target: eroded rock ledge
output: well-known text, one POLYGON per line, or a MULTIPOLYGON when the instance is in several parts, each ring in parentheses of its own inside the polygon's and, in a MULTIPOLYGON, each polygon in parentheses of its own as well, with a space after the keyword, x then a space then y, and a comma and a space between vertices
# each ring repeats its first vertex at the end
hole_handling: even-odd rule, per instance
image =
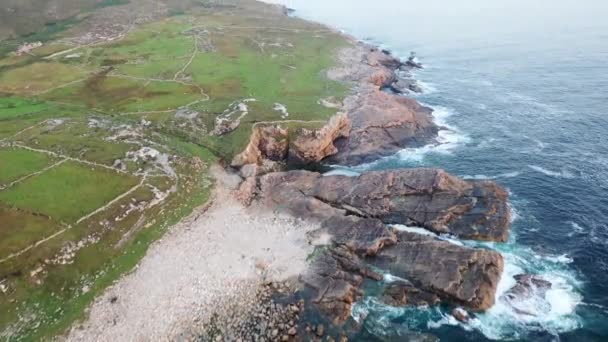
POLYGON ((485 310, 493 305, 497 285, 503 270, 503 259, 499 253, 484 249, 472 249, 420 234, 398 231, 392 224, 416 225, 440 233, 446 233, 469 239, 504 241, 508 237, 509 217, 507 193, 493 182, 464 181, 438 169, 407 169, 365 173, 359 177, 325 176, 307 171, 297 171, 270 173, 259 178, 257 199, 274 210, 319 223, 321 228, 308 235, 312 244, 330 246, 316 255, 310 269, 301 279, 315 294, 314 302, 337 324, 349 319, 351 304, 362 296, 361 286, 365 279, 382 280, 384 272, 403 280, 387 286, 383 299, 392 305, 433 305, 442 302, 465 307, 472 310, 485 310))

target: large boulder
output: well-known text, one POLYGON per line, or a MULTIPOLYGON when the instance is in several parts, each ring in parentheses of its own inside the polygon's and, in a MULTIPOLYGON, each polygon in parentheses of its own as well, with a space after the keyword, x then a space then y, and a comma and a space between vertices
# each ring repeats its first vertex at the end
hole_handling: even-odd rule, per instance
POLYGON ((493 305, 497 286, 503 270, 504 265, 502 256, 497 252, 489 250, 468 248, 416 233, 399 232, 399 243, 385 248, 371 260, 373 264, 411 282, 415 287, 435 294, 447 302, 464 306, 474 310, 484 310, 489 308, 493 305))

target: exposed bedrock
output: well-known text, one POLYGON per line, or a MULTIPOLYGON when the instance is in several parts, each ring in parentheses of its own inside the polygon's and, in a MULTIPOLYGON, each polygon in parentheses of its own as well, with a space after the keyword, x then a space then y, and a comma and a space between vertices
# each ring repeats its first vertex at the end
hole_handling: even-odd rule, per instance
POLYGON ((407 279, 416 287, 432 293, 454 304, 459 304, 475 310, 484 310, 490 308, 494 303, 495 292, 503 270, 503 258, 499 253, 488 250, 467 248, 420 234, 401 232, 398 236, 398 243, 384 249, 373 258, 370 262, 398 277, 407 279))
POLYGON ((507 203, 508 195, 504 189, 492 181, 465 181, 451 175, 440 169, 420 169, 391 170, 365 173, 357 177, 335 176, 324 177, 317 173, 302 171, 296 171, 268 175, 262 178, 262 192, 269 201, 279 200, 284 209, 300 217, 317 217, 334 216, 333 211, 338 210, 361 217, 378 219, 387 224, 398 224, 423 227, 437 233, 449 234, 465 239, 497 241, 507 241, 510 222, 510 211, 507 203))
POLYGON ((472 310, 484 310, 493 305, 497 285, 503 270, 503 260, 500 254, 490 250, 469 248, 453 244, 428 236, 396 230, 388 224, 416 225, 442 233, 448 233, 466 238, 503 241, 508 235, 509 215, 506 192, 494 183, 464 181, 438 169, 412 169, 365 173, 358 177, 330 176, 324 177, 317 173, 305 171, 271 173, 260 177, 258 199, 274 210, 319 223, 321 227, 308 235, 312 245, 328 245, 315 256, 310 270, 302 279, 314 292, 317 305, 336 322, 342 322, 349 317, 351 304, 362 296, 361 285, 365 278, 377 280, 383 278, 367 265, 372 265, 403 280, 392 284, 385 289, 382 300, 391 305, 433 305, 442 302, 465 307, 472 310))
POLYGON ((329 78, 354 84, 354 92, 344 100, 343 110, 353 124, 349 135, 337 140, 335 144, 338 149, 337 153, 330 156, 324 161, 331 164, 354 165, 371 161, 380 157, 391 155, 406 147, 417 147, 436 142, 439 127, 432 121, 432 109, 421 105, 416 100, 393 94, 420 90, 415 81, 408 77, 399 76, 412 69, 398 59, 382 51, 362 45, 346 50, 340 54, 341 66, 327 72, 329 78))
POLYGON ((351 129, 351 122, 344 113, 337 113, 328 122, 318 129, 299 128, 295 129, 287 129, 285 124, 279 123, 260 125, 253 128, 249 143, 245 150, 236 156, 232 161, 232 166, 241 168, 247 165, 261 165, 266 161, 285 162, 293 166, 301 166, 319 162, 325 158, 338 152, 337 147, 333 144, 337 139, 347 137, 351 129))
POLYGON ((395 94, 419 89, 414 80, 398 76, 407 71, 398 71, 409 68, 398 59, 378 50, 364 46, 357 46, 340 53, 341 66, 328 71, 327 76, 332 79, 348 83, 352 86, 353 92, 343 100, 340 111, 321 127, 309 128, 304 127, 287 129, 289 123, 265 123, 254 127, 249 144, 244 151, 233 159, 232 166, 239 167, 249 164, 260 164, 265 160, 281 161, 295 167, 318 163, 352 165, 372 161, 381 157, 391 155, 406 147, 417 147, 436 142, 437 134, 440 128, 433 122, 432 109, 421 105, 414 99, 395 94))
POLYGON ((406 147, 420 147, 434 142, 439 129, 432 120, 432 110, 419 104, 415 100, 391 94, 379 89, 366 87, 360 90, 360 95, 348 97, 345 101, 346 110, 352 123, 352 128, 349 135, 334 142, 339 151, 324 161, 329 164, 355 165, 375 160, 382 157, 392 155, 406 147))

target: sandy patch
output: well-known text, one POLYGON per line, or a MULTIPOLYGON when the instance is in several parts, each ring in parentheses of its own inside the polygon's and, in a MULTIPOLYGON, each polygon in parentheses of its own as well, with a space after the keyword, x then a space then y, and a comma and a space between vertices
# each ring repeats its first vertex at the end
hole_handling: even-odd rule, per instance
POLYGON ((90 309, 89 319, 74 326, 67 336, 67 341, 132 341, 171 340, 192 326, 193 320, 205 320, 219 301, 227 300, 234 301, 240 296, 246 297, 254 294, 257 289, 249 284, 266 279, 280 281, 298 275, 307 267, 306 257, 312 250, 306 239, 306 233, 316 227, 287 217, 280 217, 256 207, 245 208, 232 197, 222 186, 218 185, 213 204, 204 215, 188 220, 172 229, 164 238, 153 245, 135 271, 125 276, 96 300, 90 309))

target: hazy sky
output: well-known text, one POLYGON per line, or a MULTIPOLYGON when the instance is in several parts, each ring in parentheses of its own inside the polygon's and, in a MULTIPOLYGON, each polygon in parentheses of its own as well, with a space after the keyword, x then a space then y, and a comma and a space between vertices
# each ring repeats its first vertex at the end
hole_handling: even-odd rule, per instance
POLYGON ((554 45, 563 44, 578 45, 578 49, 584 49, 585 42, 595 42, 604 41, 608 49, 608 0, 422 0, 418 1, 402 0, 268 0, 268 2, 281 3, 298 10, 299 15, 341 28, 362 37, 371 32, 382 32, 382 40, 390 45, 392 41, 403 40, 404 35, 413 43, 432 42, 442 44, 455 44, 463 40, 475 40, 479 44, 496 44, 529 37, 532 40, 542 40, 554 45), (590 34, 594 37, 582 37, 590 34))

